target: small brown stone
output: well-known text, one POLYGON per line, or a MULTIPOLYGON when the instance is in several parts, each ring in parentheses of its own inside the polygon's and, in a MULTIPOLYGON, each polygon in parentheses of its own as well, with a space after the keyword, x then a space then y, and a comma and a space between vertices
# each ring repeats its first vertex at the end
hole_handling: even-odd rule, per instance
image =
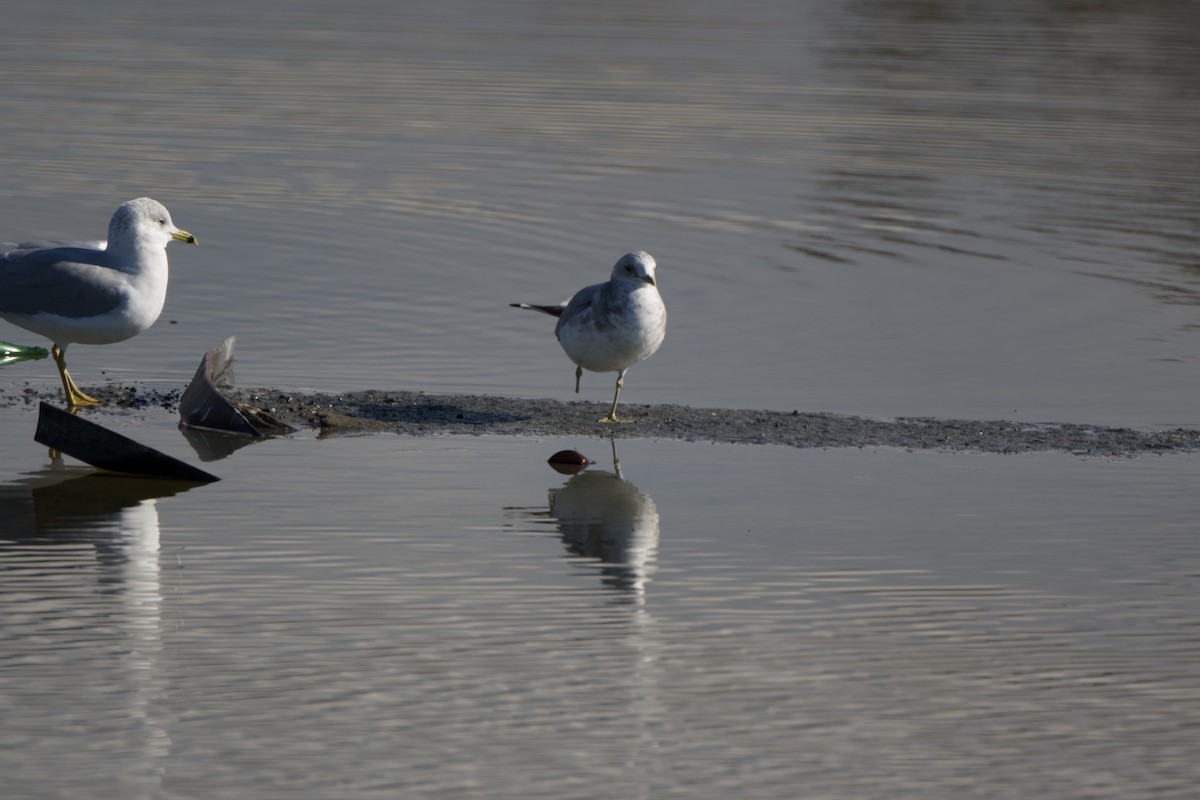
POLYGON ((571 450, 564 450, 555 453, 547 460, 551 467, 561 474, 575 474, 586 468, 590 462, 586 457, 577 451, 571 450))

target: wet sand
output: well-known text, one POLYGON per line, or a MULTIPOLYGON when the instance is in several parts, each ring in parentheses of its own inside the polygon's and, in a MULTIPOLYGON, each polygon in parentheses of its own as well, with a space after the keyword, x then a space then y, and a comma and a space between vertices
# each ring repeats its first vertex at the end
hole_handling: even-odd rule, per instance
MULTIPOLYGON (((300 393, 266 389, 244 389, 229 393, 236 403, 258 409, 293 427, 315 429, 326 435, 390 432, 408 435, 459 434, 533 436, 605 435, 621 438, 672 439, 731 444, 767 444, 801 448, 881 447, 957 452, 1006 453, 1061 451, 1090 456, 1128 456, 1167 452, 1200 453, 1200 431, 1185 429, 1148 431, 1074 423, 1030 423, 1007 421, 976 421, 914 417, 879 419, 797 411, 696 408, 690 406, 622 404, 618 414, 633 421, 617 425, 598 422, 608 409, 608 404, 474 395, 445 395, 396 391, 362 391, 339 394, 300 393)), ((112 384, 101 389, 87 388, 111 408, 131 410, 155 407, 176 411, 181 392, 152 390, 134 385, 112 384)), ((61 392, 28 388, 17 392, 0 392, 0 407, 31 404, 44 400, 61 406, 61 392)), ((87 411, 102 423, 105 407, 87 411)))

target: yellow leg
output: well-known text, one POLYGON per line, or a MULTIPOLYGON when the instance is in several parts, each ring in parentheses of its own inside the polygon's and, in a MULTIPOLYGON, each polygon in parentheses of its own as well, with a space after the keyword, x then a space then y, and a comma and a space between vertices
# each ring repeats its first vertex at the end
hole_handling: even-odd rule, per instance
POLYGON ((599 422, 604 423, 616 423, 633 422, 633 420, 617 418, 616 411, 620 392, 623 386, 623 377, 626 371, 621 369, 618 374, 613 404, 607 417, 600 419, 599 422))
POLYGON ((66 397, 68 408, 73 409, 81 406, 98 405, 100 401, 86 394, 75 384, 66 367, 64 353, 58 344, 54 344, 51 353, 59 370, 66 397))
POLYGON ((610 442, 612 453, 614 471, 617 478, 623 478, 621 470, 621 467, 615 444, 615 438, 610 437, 610 442))

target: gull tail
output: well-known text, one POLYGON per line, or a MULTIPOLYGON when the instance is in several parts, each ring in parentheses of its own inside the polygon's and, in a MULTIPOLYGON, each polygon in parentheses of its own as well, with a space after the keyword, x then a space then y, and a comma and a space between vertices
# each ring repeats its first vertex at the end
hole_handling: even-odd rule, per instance
POLYGON ((560 319, 567 304, 563 303, 555 305, 538 305, 522 303, 511 303, 510 306, 518 308, 533 310, 541 312, 560 319))

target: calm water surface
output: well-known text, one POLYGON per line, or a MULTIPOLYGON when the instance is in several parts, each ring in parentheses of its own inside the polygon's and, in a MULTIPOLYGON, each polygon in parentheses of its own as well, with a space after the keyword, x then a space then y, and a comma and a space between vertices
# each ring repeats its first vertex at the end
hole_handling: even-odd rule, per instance
MULTIPOLYGON (((1 50, 0 238, 102 235, 113 207, 133 195, 155 195, 202 241, 199 249, 172 247, 172 286, 163 322, 133 341, 101 350, 78 346, 72 361, 81 380, 132 379, 175 385, 188 379, 202 352, 233 333, 240 336, 244 383, 324 389, 397 388, 567 397, 573 372, 544 321, 506 307, 518 299, 557 301, 604 277, 622 252, 643 247, 657 256, 672 326, 662 352, 629 375, 628 401, 850 412, 1196 426, 1200 145, 1199 5, 1192 3, 1049 3, 788 2, 704 3, 669 8, 623 3, 450 2, 397 9, 391 3, 212 2, 201 13, 140 2, 66 2, 16 10, 1 50)), ((3 383, 55 379, 45 364, 3 372, 3 383)), ((585 384, 588 399, 606 399, 610 381, 593 375, 585 384)))
MULTIPOLYGON (((625 250, 655 254, 672 325, 662 351, 627 376, 628 402, 1197 427, 1200 216, 1200 6, 1194 3, 775 2, 657 4, 208 2, 204 8, 67 0, 12 8, 0 33, 0 239, 100 236, 118 202, 151 194, 202 241, 199 249, 174 246, 168 306, 156 327, 122 345, 71 349, 72 372, 84 387, 111 380, 180 389, 209 347, 237 334, 239 384, 336 391, 369 388, 572 398, 572 370, 544 319, 507 308, 515 300, 552 302, 604 277, 625 250)), ((225 480, 199 489, 98 477, 33 443, 34 411, 10 406, 0 418, 0 767, 7 797, 98 797, 1192 797, 1200 716, 1195 488, 1200 469, 1189 457, 1104 462, 1057 455, 997 457, 620 442, 618 476, 608 441, 368 437, 319 441, 308 435, 252 446, 208 467, 225 480), (574 446, 602 462, 574 480, 549 471, 546 456, 574 446)), ((169 412, 107 416, 104 423, 195 463, 169 412)), ((0 392, 57 385, 51 362, 0 368, 0 392)), ((586 376, 582 398, 608 400, 611 378, 586 376)), ((0 322, 0 340, 37 340, 0 322)))
MULTIPOLYGON (((86 475, 71 466, 52 467, 36 444, 20 453, 38 468, 0 483, 0 507, 12 529, 0 544, 0 680, 4 698, 0 766, 15 796, 420 796, 538 797, 686 796, 819 797, 1187 797, 1200 777, 1194 757, 1200 562, 1189 493, 1200 473, 1191 459, 1080 460, 1064 455, 950 457, 889 451, 815 451, 632 441, 618 443, 619 472, 608 441, 368 437, 318 441, 304 437, 255 445, 211 466, 226 480, 198 489, 86 475), (543 462, 550 452, 570 445, 600 462, 578 477, 559 476, 543 462)), ((189 450, 166 414, 137 427, 149 442, 182 456, 189 450)))

